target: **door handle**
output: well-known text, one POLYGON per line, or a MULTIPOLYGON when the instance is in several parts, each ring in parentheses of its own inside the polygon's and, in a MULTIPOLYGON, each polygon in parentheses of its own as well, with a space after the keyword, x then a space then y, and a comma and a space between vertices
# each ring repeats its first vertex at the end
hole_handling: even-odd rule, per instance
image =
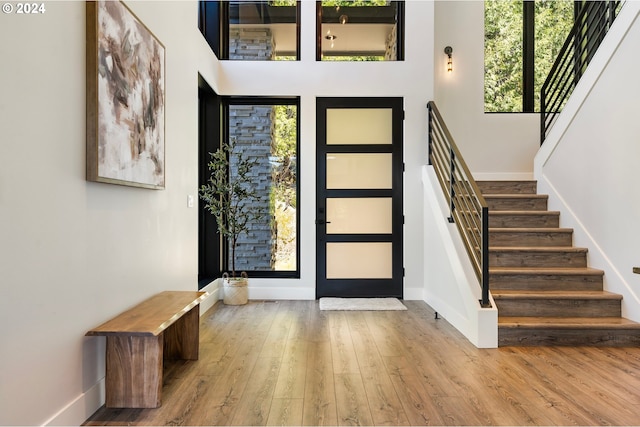
POLYGON ((330 221, 326 221, 321 219, 317 219, 315 222, 316 225, 330 224, 331 223, 330 221))

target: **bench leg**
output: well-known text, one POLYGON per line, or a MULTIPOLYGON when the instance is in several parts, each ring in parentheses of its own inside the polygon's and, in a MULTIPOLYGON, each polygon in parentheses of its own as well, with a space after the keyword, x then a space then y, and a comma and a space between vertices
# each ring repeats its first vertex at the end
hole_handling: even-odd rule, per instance
POLYGON ((164 331, 164 357, 169 360, 173 359, 198 360, 199 342, 199 306, 195 306, 172 325, 164 331))
POLYGON ((155 408, 161 406, 161 398, 163 359, 163 334, 157 336, 145 337, 139 336, 107 336, 106 357, 106 408, 155 408))

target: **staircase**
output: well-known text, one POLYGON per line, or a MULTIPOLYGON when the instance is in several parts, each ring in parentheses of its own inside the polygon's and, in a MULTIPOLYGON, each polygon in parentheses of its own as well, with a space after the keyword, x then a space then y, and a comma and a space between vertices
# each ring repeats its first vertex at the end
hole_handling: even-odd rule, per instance
POLYGON ((547 211, 547 196, 536 194, 536 181, 480 181, 478 184, 489 206, 489 242, 490 290, 498 309, 498 341, 500 346, 515 345, 580 345, 623 346, 640 344, 640 324, 621 317, 621 296, 603 290, 603 271, 587 267, 587 249, 573 247, 572 242, 573 229, 559 228, 559 212, 547 211))

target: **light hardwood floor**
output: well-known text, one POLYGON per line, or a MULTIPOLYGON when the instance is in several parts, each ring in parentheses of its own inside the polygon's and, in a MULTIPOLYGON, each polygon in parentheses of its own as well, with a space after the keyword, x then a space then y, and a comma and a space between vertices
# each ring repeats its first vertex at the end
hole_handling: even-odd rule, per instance
POLYGON ((200 357, 198 361, 166 362, 161 408, 154 409, 99 409, 85 425, 608 425, 640 425, 640 348, 540 347, 507 347, 496 349, 477 349, 443 319, 435 320, 433 310, 423 302, 405 301, 409 311, 365 312, 320 311, 317 301, 253 302, 245 306, 226 306, 219 302, 201 318, 200 357))

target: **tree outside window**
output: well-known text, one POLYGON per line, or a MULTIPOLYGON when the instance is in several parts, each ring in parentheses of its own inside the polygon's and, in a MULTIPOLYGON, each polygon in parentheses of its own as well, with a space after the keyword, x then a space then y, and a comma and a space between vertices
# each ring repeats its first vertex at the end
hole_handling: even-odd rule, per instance
POLYGON ((485 112, 531 112, 540 110, 540 90, 574 22, 574 2, 570 0, 537 0, 533 1, 511 0, 485 0, 485 91, 484 96, 485 112), (533 28, 534 46, 533 51, 527 47, 524 30, 527 26, 533 28), (533 86, 526 88, 522 78, 525 72, 533 73, 533 86), (534 106, 532 110, 523 107, 523 99, 527 96, 532 97, 534 106), (530 15, 525 13, 525 3, 532 3, 534 13, 530 15), (531 69, 525 69, 523 63, 531 64, 531 69), (524 60, 528 55, 529 61, 524 60))

